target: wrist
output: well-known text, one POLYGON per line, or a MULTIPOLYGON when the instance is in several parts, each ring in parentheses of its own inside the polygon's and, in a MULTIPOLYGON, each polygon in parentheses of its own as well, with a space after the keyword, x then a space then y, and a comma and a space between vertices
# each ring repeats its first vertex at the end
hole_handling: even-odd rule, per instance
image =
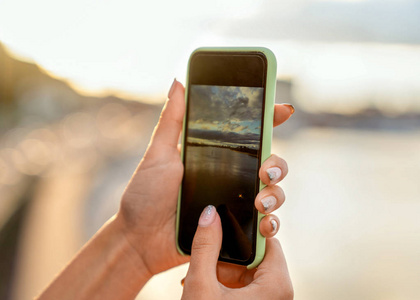
POLYGON ((73 260, 42 293, 38 299, 106 299, 134 299, 141 289, 152 276, 138 255, 131 246, 126 239, 123 229, 117 219, 113 217, 105 224, 79 252, 73 260))
POLYGON ((116 264, 120 264, 120 268, 124 270, 125 280, 134 288, 140 290, 153 275, 148 268, 142 257, 135 247, 130 242, 127 236, 126 228, 118 216, 114 216, 107 224, 110 228, 111 235, 115 238, 115 243, 117 246, 114 253, 107 262, 112 266, 116 264))

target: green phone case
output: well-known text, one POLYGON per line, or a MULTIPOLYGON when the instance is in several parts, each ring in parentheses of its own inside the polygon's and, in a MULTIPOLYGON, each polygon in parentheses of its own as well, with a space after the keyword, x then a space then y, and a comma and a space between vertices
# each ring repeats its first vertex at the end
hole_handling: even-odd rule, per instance
MULTIPOLYGON (((274 111, 274 101, 275 97, 277 64, 275 56, 271 50, 261 47, 203 47, 195 50, 191 55, 188 64, 188 71, 191 60, 191 58, 195 53, 204 51, 207 52, 256 52, 263 53, 267 60, 267 72, 265 96, 265 104, 264 121, 262 139, 261 162, 264 162, 271 154, 271 146, 274 111)), ((263 259, 265 254, 265 237, 259 232, 259 224, 264 215, 258 212, 258 216, 256 250, 255 258, 253 262, 246 267, 250 269, 257 267, 263 259)), ((176 226, 176 245, 178 250, 181 254, 186 255, 179 247, 178 242, 180 210, 181 188, 180 186, 178 200, 176 226)), ((185 95, 185 100, 187 103, 188 95, 188 85, 189 79, 187 73, 185 95)), ((184 118, 182 137, 182 141, 184 139, 186 124, 186 118, 184 118)), ((182 162, 184 158, 184 147, 182 147, 181 156, 182 162)), ((262 190, 265 186, 260 180, 260 190, 262 190)))

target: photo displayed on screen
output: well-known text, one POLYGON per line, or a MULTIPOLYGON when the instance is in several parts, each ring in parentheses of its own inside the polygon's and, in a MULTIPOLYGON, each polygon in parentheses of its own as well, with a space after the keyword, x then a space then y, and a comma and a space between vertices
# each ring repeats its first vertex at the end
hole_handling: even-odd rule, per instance
POLYGON ((246 261, 252 254, 253 239, 252 235, 254 223, 254 200, 258 190, 258 184, 259 152, 260 148, 264 89, 259 87, 192 85, 190 89, 185 156, 185 171, 183 185, 184 216, 182 216, 183 229, 186 233, 188 239, 192 240, 201 211, 209 204, 213 204, 221 217, 223 230, 223 240, 221 256, 225 258, 234 258, 246 261))

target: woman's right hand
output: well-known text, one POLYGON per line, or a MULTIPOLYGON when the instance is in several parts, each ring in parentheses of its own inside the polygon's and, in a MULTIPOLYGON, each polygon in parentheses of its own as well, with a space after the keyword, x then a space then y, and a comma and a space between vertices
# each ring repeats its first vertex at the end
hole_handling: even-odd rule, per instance
POLYGON ((189 269, 184 283, 183 300, 215 299, 219 300, 242 299, 267 299, 288 300, 293 299, 293 289, 289 275, 285 258, 279 242, 276 238, 267 238, 266 243, 266 253, 263 261, 256 270, 249 270, 237 273, 238 276, 237 281, 245 284, 249 281, 247 285, 241 288, 229 288, 218 281, 218 258, 221 246, 222 236, 221 220, 214 206, 208 206, 204 210, 200 217, 198 227, 194 238, 189 269))

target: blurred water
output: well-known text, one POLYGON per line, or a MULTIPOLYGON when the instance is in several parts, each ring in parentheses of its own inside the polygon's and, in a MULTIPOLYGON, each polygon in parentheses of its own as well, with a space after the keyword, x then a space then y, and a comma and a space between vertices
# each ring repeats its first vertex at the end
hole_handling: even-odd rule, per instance
MULTIPOLYGON (((290 273, 294 284, 296 299, 387 299, 392 300, 417 299, 420 292, 420 196, 420 131, 402 132, 389 132, 339 129, 304 129, 289 139, 273 141, 273 152, 285 158, 289 165, 289 174, 281 184, 286 194, 286 202, 278 211, 282 226, 277 237, 281 240, 288 261, 290 273)), ((138 299, 179 299, 182 292, 180 281, 186 273, 187 265, 154 277, 139 295, 138 299)))
POLYGON ((290 142, 275 142, 274 150, 284 154, 290 165, 290 174, 283 184, 288 198, 280 213, 283 224, 279 236, 283 242, 295 284, 297 299, 417 299, 419 294, 420 270, 420 132, 389 132, 322 129, 312 129, 300 133, 290 142))

